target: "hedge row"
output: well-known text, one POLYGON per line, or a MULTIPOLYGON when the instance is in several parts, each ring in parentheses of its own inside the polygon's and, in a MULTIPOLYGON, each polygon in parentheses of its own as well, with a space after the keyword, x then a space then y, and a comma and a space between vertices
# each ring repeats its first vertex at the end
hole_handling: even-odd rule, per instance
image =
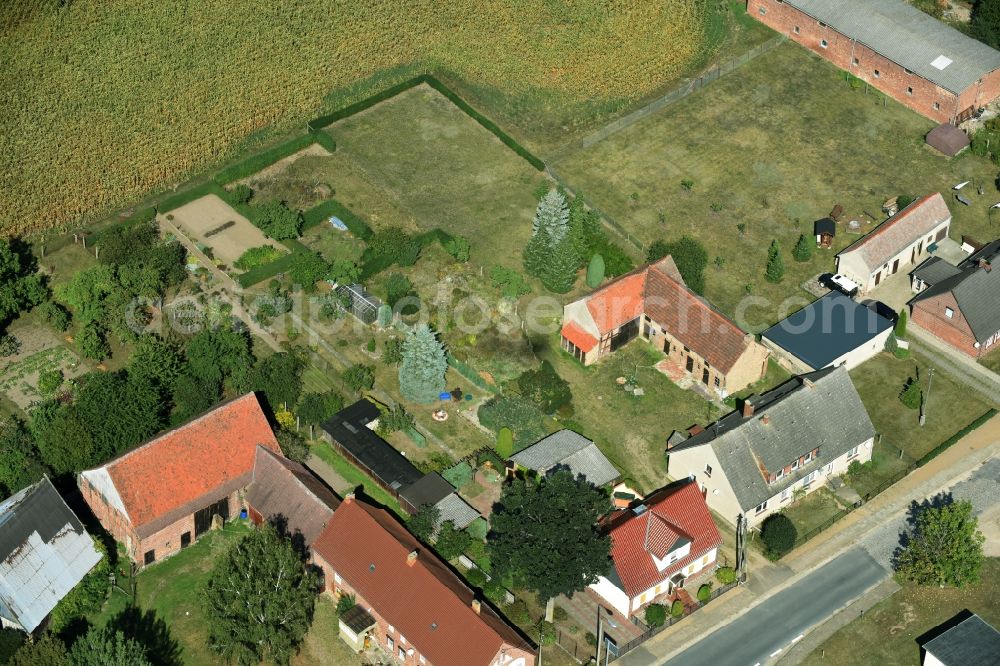
POLYGON ((236 277, 237 282, 244 288, 252 286, 266 279, 273 278, 279 273, 290 270, 299 253, 294 252, 285 255, 278 259, 265 265, 259 266, 236 277))
POLYGON ((223 187, 213 181, 209 181, 191 189, 181 192, 161 202, 157 206, 158 213, 164 213, 178 208, 204 196, 211 194, 215 194, 226 200, 227 194, 223 187))
POLYGON ((449 365, 465 378, 479 388, 490 393, 496 393, 496 387, 491 385, 470 366, 449 354, 447 358, 449 365))
POLYGON ((316 141, 316 135, 311 132, 293 138, 262 152, 253 155, 244 160, 223 169, 216 174, 214 180, 218 185, 225 185, 252 175, 265 168, 309 146, 316 141))
POLYGON ((338 217, 353 235, 362 240, 366 240, 371 237, 372 231, 365 221, 334 199, 329 199, 304 212, 304 228, 310 228, 326 221, 332 216, 338 217))
POLYGON ((977 429, 997 414, 997 409, 991 408, 982 415, 967 425, 923 456, 916 464, 917 467, 922 467, 949 448, 959 440, 971 432, 977 429))
POLYGON ((374 95, 342 108, 329 114, 311 120, 306 124, 310 131, 317 131, 335 122, 356 114, 397 95, 426 81, 426 75, 420 75, 390 87, 374 95))
POLYGON ((157 211, 155 207, 149 207, 138 211, 130 216, 120 220, 113 225, 96 233, 89 238, 92 243, 99 242, 105 235, 112 234, 117 234, 143 222, 149 222, 155 218, 157 211))
MULTIPOLYGON (((397 257, 387 256, 376 256, 364 260, 361 269, 361 274, 359 278, 362 282, 378 274, 394 265, 397 261, 397 257)), ((436 242, 444 247, 446 243, 455 237, 439 228, 434 229, 414 237, 414 239, 422 249, 436 242)))

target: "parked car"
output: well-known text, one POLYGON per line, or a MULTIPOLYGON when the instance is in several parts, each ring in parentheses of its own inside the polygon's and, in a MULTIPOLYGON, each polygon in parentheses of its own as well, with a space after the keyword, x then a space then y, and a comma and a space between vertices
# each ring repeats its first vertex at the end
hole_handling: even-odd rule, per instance
POLYGON ((825 274, 820 276, 819 282, 823 286, 832 290, 840 291, 846 295, 853 298, 859 290, 859 285, 848 278, 840 274, 825 274))
POLYGON ((869 299, 862 302, 863 305, 874 312, 878 315, 890 321, 895 325, 899 318, 899 314, 892 308, 879 300, 869 299))

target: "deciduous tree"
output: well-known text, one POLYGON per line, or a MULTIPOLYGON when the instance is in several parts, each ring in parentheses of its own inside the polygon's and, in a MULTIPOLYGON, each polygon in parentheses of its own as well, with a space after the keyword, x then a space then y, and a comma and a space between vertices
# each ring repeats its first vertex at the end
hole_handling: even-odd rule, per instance
POLYGON ((903 578, 921 585, 955 586, 960 587, 978 581, 984 556, 983 552, 984 536, 978 529, 978 520, 974 514, 971 502, 963 500, 939 505, 929 504, 911 507, 915 514, 913 525, 906 538, 906 543, 896 554, 895 569, 903 578))
POLYGON ((109 627, 100 627, 94 626, 85 634, 76 640, 70 652, 70 663, 74 666, 152 666, 147 657, 145 647, 135 639, 127 637, 122 631, 113 630, 109 627))
POLYGON ((316 594, 317 581, 289 540, 281 537, 273 526, 265 524, 230 548, 217 563, 204 591, 210 648, 226 660, 247 664, 265 661, 286 664, 298 648, 311 623, 316 594))
POLYGON ((970 15, 970 26, 973 36, 995 49, 1000 49, 1000 0, 977 0, 970 15))
POLYGON ((297 412, 303 423, 310 425, 319 425, 328 419, 343 408, 344 404, 343 398, 335 391, 328 391, 323 393, 314 392, 303 394, 300 399, 297 412))
POLYGON ((647 258, 648 262, 654 262, 668 255, 671 256, 686 285, 697 293, 704 293, 704 271, 708 263, 708 252, 700 242, 692 237, 685 235, 678 240, 669 242, 655 241, 651 245, 648 251, 647 258))
POLYGON ((463 553, 468 549, 472 542, 472 537, 466 532, 457 528, 452 520, 446 520, 441 526, 435 540, 435 549, 440 556, 446 560, 453 560, 463 553))
POLYGON ((37 265, 26 244, 19 240, 12 240, 8 238, 0 238, 0 333, 20 311, 28 309, 42 302, 47 295, 48 291, 41 275, 37 273, 37 265))
POLYGON ((415 515, 409 520, 408 525, 409 530, 416 536, 424 542, 428 542, 434 533, 436 527, 440 516, 440 512, 436 506, 429 504, 425 504, 420 507, 415 515))
MULTIPOLYGON (((604 493, 581 478, 576 478, 567 470, 560 470, 543 478, 537 485, 517 479, 503 489, 503 493, 491 517, 492 529, 488 536, 487 547, 497 574, 512 577, 515 583, 536 591, 541 602, 548 602, 560 594, 570 595, 583 589, 608 572, 610 565, 610 538, 597 530, 596 522, 607 511, 608 499, 604 493)), ((551 603, 546 614, 551 620, 551 603)))

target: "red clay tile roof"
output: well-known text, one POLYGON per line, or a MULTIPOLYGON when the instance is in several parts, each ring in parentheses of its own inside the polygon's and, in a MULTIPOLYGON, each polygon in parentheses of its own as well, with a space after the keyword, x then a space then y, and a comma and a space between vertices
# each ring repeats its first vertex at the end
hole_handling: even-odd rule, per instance
POLYGON ((609 518, 605 528, 611 536, 614 567, 626 593, 633 598, 668 578, 688 565, 704 556, 706 552, 721 545, 722 540, 696 482, 689 482, 682 486, 664 489, 644 500, 648 510, 637 517, 631 510, 618 511, 609 518), (669 530, 692 540, 689 554, 666 568, 662 572, 658 570, 647 545, 647 522, 651 535, 656 529, 657 537, 652 549, 662 551, 662 538, 671 536, 662 528, 669 526, 669 530))
POLYGON ((673 525, 665 518, 654 512, 648 520, 646 539, 646 549, 657 558, 661 559, 667 555, 679 540, 692 540, 683 531, 673 525))
POLYGON ((587 298, 587 306, 602 336, 641 315, 643 310, 646 275, 646 267, 621 277, 607 285, 587 298))
POLYGON ((598 340, 582 329, 579 325, 574 322, 570 321, 562 328, 562 337, 566 338, 578 348, 584 352, 589 352, 597 345, 598 340))
POLYGON ((910 245, 929 233, 951 215, 946 203, 939 191, 917 200, 861 238, 840 252, 838 256, 857 251, 867 266, 873 271, 910 245))
POLYGON ((163 434, 105 465, 134 528, 141 534, 149 532, 141 527, 160 523, 169 516, 189 513, 200 508, 186 505, 209 498, 208 502, 220 499, 239 487, 246 486, 251 479, 257 445, 261 444, 280 453, 280 447, 254 393, 250 393, 221 405, 190 422, 163 434))
POLYGON ((655 322, 661 325, 680 342, 704 358, 713 366, 726 373, 731 369, 750 344, 748 336, 730 320, 717 311, 680 281, 667 272, 658 270, 655 265, 649 269, 645 295, 645 312, 655 322))
POLYGON ((385 511, 350 497, 343 500, 325 529, 313 545, 313 552, 324 560, 387 622, 435 666, 487 666, 505 644, 532 652, 533 648, 483 602, 479 615, 470 607, 475 594, 435 554, 418 541, 392 516, 385 511), (411 567, 407 563, 407 554, 418 550, 417 560, 411 567))

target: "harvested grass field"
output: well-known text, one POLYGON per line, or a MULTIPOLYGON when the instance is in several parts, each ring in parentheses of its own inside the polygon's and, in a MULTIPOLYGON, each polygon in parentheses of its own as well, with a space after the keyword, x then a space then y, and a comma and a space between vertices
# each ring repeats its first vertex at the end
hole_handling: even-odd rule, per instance
POLYGON ((882 353, 851 371, 851 377, 865 405, 877 432, 882 434, 885 443, 902 450, 912 459, 916 460, 981 415, 990 407, 964 385, 959 383, 939 369, 934 374, 927 409, 926 424, 922 427, 918 423, 919 411, 907 408, 897 397, 909 377, 918 377, 926 394, 929 362, 919 354, 900 360, 887 353, 882 353))
POLYGON ((964 609, 974 611, 994 627, 1000 623, 1000 559, 988 558, 984 563, 980 583, 961 589, 916 586, 909 584, 856 619, 819 646, 803 663, 808 666, 901 666, 919 663, 921 656, 917 638, 945 622, 964 609))
POLYGON ((278 242, 268 238, 248 220, 216 195, 209 194, 167 213, 167 219, 195 241, 210 248, 213 256, 229 267, 248 249, 265 245, 269 245, 284 253, 287 249, 278 242), (236 224, 224 226, 231 222, 236 224))
MULTIPOLYGON (((431 69, 476 82, 485 99, 515 115, 524 109, 544 113, 555 128, 595 109, 616 109, 689 71, 717 49, 706 29, 711 8, 726 7, 715 0, 671 0, 659 3, 516 3, 499 0, 411 4, 403 11, 396 5, 376 2, 272 4, 247 11, 233 0, 177 6, 145 0, 79 0, 67 4, 14 0, 0 6, 0 60, 7 64, 0 72, 0 105, 6 110, 2 130, 8 143, 0 158, 0 188, 8 197, 0 208, 0 226, 6 234, 75 223, 84 215, 125 203, 179 181, 261 139, 299 128, 307 116, 355 101, 417 72, 431 69)), ((720 41, 726 36, 713 31, 711 38, 720 41)))
MULTIPOLYGON (((811 234, 813 220, 827 215, 836 203, 843 204, 847 219, 861 219, 866 210, 880 220, 882 202, 897 195, 943 191, 950 199, 950 187, 959 181, 974 179, 992 191, 996 170, 987 160, 967 154, 950 160, 923 146, 923 136, 934 124, 890 100, 884 107, 880 96, 851 88, 840 71, 792 42, 780 46, 677 103, 596 144, 562 156, 555 165, 556 171, 590 200, 645 243, 690 234, 700 239, 710 252, 706 297, 725 312, 735 316, 748 293, 763 298, 740 317, 754 329, 778 321, 782 302, 791 295, 808 296, 796 287, 819 272, 832 271, 835 252, 856 238, 840 227, 834 250, 817 250, 809 262, 797 263, 790 253, 800 233, 811 234), (776 286, 763 280, 770 240, 779 240, 785 265, 784 281, 776 286), (694 182, 689 191, 680 185, 685 179, 694 182), (736 224, 747 225, 742 237, 736 224)), ((954 221, 952 236, 996 237, 998 226, 990 225, 986 208, 996 200, 995 192, 980 196, 972 192, 973 206, 951 205, 954 221)))

